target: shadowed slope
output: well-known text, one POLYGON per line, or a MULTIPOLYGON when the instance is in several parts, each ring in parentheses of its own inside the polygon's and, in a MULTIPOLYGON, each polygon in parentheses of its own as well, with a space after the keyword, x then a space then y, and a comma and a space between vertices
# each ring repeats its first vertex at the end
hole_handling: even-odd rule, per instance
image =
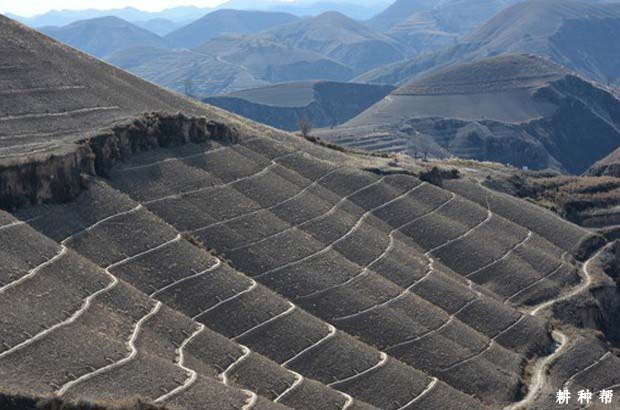
POLYGON ((359 84, 328 82, 301 82, 286 83, 255 89, 246 90, 221 96, 210 97, 203 101, 238 114, 244 117, 282 129, 289 130, 298 130, 300 119, 306 119, 315 127, 324 127, 333 126, 345 122, 369 107, 392 91, 394 87, 359 84))
POLYGON ((413 155, 426 152, 435 157, 455 155, 459 157, 493 161, 536 169, 555 168, 580 174, 595 161, 616 148, 620 137, 620 102, 606 91, 570 74, 563 68, 544 59, 529 55, 504 55, 474 62, 454 65, 429 73, 400 88, 339 128, 323 131, 316 134, 337 143, 372 150, 408 152, 413 155))

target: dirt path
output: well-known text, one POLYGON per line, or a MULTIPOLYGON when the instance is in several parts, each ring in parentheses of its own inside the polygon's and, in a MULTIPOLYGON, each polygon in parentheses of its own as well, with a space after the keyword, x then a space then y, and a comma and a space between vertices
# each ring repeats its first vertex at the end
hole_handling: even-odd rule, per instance
MULTIPOLYGON (((504 410, 517 410, 526 409, 533 405, 533 404, 543 390, 549 386, 548 377, 548 370, 550 365, 565 352, 570 344, 570 337, 559 330, 554 330, 552 335, 557 344, 556 348, 553 353, 539 360, 534 367, 527 394, 520 402, 514 403, 504 408, 504 410)), ((592 261, 596 259, 604 248, 596 253, 584 263, 581 270, 583 274, 583 280, 581 284, 573 289, 569 292, 541 304, 537 306, 528 313, 534 316, 540 315, 546 309, 557 303, 571 298, 587 290, 590 286, 592 282, 592 277, 589 271, 589 267, 592 261)))

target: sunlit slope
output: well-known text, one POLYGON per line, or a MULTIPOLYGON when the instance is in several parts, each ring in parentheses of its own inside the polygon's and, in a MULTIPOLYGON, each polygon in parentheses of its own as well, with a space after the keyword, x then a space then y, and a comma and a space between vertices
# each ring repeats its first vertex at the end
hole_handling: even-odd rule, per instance
POLYGON ((440 117, 467 120, 490 120, 513 123, 524 122, 553 114, 557 107, 551 102, 537 97, 535 93, 537 89, 546 85, 550 82, 560 80, 566 73, 560 67, 545 60, 521 55, 486 59, 477 63, 459 65, 434 72, 394 91, 391 96, 347 124, 352 126, 359 125, 380 124, 386 121, 391 112, 393 122, 405 115, 411 118, 440 117))
MULTIPOLYGON (((29 219, 39 216, 33 224, 56 239, 67 235, 68 225, 59 221, 78 221, 88 218, 91 225, 95 219, 104 221, 73 242, 78 251, 105 266, 120 253, 140 254, 145 249, 153 250, 112 271, 168 305, 176 308, 233 340, 241 343, 306 377, 312 377, 362 401, 368 401, 380 408, 413 408, 408 403, 429 403, 438 408, 458 408, 458 401, 476 402, 440 381, 358 341, 303 311, 305 306, 279 297, 250 277, 238 273, 224 265, 212 271, 200 259, 203 252, 185 244, 162 222, 157 223, 146 209, 148 200, 142 208, 135 202, 124 204, 128 198, 109 188, 95 187, 74 205, 54 207, 47 215, 39 215, 39 210, 30 211, 22 217, 29 219), (122 249, 121 242, 135 248, 129 251, 122 249), (346 361, 334 361, 333 357, 347 357, 346 361), (119 204, 112 206, 117 195, 119 204), (170 277, 171 270, 179 277, 170 277)), ((324 394, 305 384, 295 384, 288 395, 292 403, 298 395, 310 395, 313 401, 321 400, 324 394)), ((252 152, 242 148, 227 148, 233 157, 222 156, 224 163, 207 161, 215 168, 252 152)), ((233 189, 224 189, 215 196, 221 201, 231 196, 242 200, 243 194, 233 189)), ((207 171, 194 170, 200 181, 189 177, 193 184, 209 182, 202 178, 207 171)), ((178 162, 181 172, 190 171, 184 162, 178 162)), ((207 157, 193 156, 194 160, 204 164, 207 157)), ((272 386, 259 386, 260 391, 274 391, 272 386)), ((223 175, 210 177, 216 183, 223 175)), ((196 211, 194 221, 203 219, 196 211)), ((253 155, 257 161, 262 157, 258 152, 253 155)), ((200 189, 197 186, 185 186, 186 189, 200 189)), ((203 243, 196 235, 195 243, 203 243)), ((332 408, 326 404, 317 408, 332 408)), ((247 163, 254 169, 258 164, 247 163)), ((251 145, 256 150, 261 146, 251 145)))
POLYGON ((73 205, 56 207, 55 213, 35 210, 21 216, 50 236, 60 241, 70 229, 56 221, 89 219, 83 225, 104 221, 72 244, 77 251, 104 267, 123 254, 148 253, 114 272, 130 283, 229 338, 239 342, 302 375, 314 379, 379 408, 413 408, 423 399, 436 408, 459 408, 473 394, 492 407, 518 399, 527 359, 545 352, 550 341, 544 322, 514 309, 512 305, 535 306, 580 281, 569 256, 589 233, 555 219, 562 239, 511 222, 491 204, 484 206, 406 175, 381 176, 338 165, 338 154, 302 142, 282 144, 258 137, 231 147, 212 147, 202 155, 201 147, 161 150, 139 156, 112 172, 112 185, 133 199, 108 188, 91 192, 73 205), (231 263, 235 270, 201 276, 206 267, 190 255, 201 252, 190 246, 183 250, 177 231, 231 263), (106 211, 117 197, 130 202, 106 211), (345 361, 334 361, 332 357, 350 357, 345 361), (185 266, 177 271, 181 259, 185 266))
MULTIPOLYGON (((38 395, 57 394, 67 398, 95 400, 124 400, 135 395, 150 398, 158 402, 177 405, 183 409, 207 409, 242 408, 246 403, 255 402, 255 408, 283 410, 290 407, 276 404, 243 388, 244 383, 231 383, 228 378, 241 372, 231 367, 244 353, 243 348, 134 288, 111 272, 133 261, 133 255, 115 255, 113 261, 104 268, 83 257, 70 243, 84 233, 83 229, 72 231, 75 236, 56 242, 40 234, 27 225, 3 213, 0 234, 3 256, 1 298, 2 311, 10 314, 3 319, 2 334, 3 344, 0 354, 0 372, 3 390, 30 393, 38 395)), ((287 373, 262 375, 286 388, 287 373)))

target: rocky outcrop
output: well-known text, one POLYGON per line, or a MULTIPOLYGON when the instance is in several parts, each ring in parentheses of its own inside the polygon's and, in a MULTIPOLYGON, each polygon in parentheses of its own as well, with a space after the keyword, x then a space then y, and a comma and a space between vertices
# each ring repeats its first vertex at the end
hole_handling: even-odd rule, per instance
POLYGON ((182 114, 171 114, 149 113, 99 132, 80 141, 63 152, 29 157, 25 160, 0 165, 0 209, 10 210, 42 203, 61 203, 70 201, 86 188, 85 175, 106 177, 114 165, 125 160, 134 154, 159 148, 177 146, 189 143, 201 143, 211 139, 225 144, 235 143, 238 137, 238 132, 226 124, 199 117, 189 117, 182 114))

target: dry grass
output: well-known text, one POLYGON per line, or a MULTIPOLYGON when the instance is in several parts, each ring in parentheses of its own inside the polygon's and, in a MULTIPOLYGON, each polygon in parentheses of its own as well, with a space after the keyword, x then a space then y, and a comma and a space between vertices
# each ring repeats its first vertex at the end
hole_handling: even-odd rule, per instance
POLYGON ((606 208, 613 206, 620 205, 620 179, 612 177, 591 177, 557 176, 558 177, 535 178, 529 178, 528 180, 531 191, 534 195, 533 200, 555 204, 558 209, 563 209, 567 211, 582 211, 587 209, 606 208))
POLYGON ((76 402, 67 401, 57 397, 43 398, 24 393, 0 393, 0 409, 5 410, 167 410, 167 408, 150 404, 147 400, 139 398, 129 399, 123 402, 109 403, 102 402, 94 403, 82 401, 76 402))

